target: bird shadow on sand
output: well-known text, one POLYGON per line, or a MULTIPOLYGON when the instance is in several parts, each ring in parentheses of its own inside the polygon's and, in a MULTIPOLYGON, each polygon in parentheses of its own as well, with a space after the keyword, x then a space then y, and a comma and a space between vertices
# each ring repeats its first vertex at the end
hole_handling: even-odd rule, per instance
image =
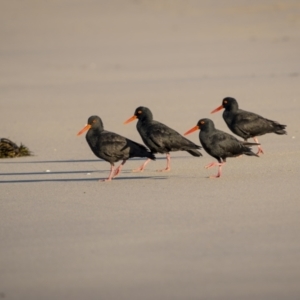
MULTIPOLYGON (((3 183, 22 183, 45 182, 67 182, 94 181, 96 182, 100 180, 105 179, 109 172, 108 170, 84 170, 80 171, 71 171, 41 172, 24 172, 4 173, 0 173, 0 176, 25 176, 26 179, 0 180, 0 184, 3 183), (65 175, 66 174, 70 175, 75 174, 85 174, 90 178, 48 178, 54 175, 65 175), (31 176, 40 176, 44 178, 32 179, 27 178, 31 176), (94 177, 89 177, 92 175, 94 177)), ((143 176, 144 175, 139 176, 125 177, 121 175, 113 179, 113 181, 122 180, 128 180, 155 179, 153 180, 160 179, 165 179, 168 177, 162 176, 143 176)), ((123 170, 122 173, 127 174, 133 174, 132 170, 123 170)))
MULTIPOLYGON (((95 183, 99 182, 100 183, 105 183, 109 184, 110 182, 102 182, 100 181, 105 178, 75 178, 73 179, 34 179, 14 180, 0 181, 0 184, 6 183, 31 183, 50 182, 79 182, 94 181, 95 183)), ((158 180, 167 179, 167 177, 163 177, 161 176, 157 177, 145 176, 140 177, 134 176, 136 177, 119 177, 115 178, 111 181, 112 182, 124 180, 158 180)))
POLYGON ((103 171, 87 170, 83 170, 85 171, 67 171, 45 172, 47 171, 41 172, 27 172, 9 173, 0 173, 0 176, 17 176, 24 175, 28 176, 33 175, 51 175, 68 174, 83 174, 92 173, 101 172, 103 171))
MULTIPOLYGON (((11 161, 11 159, 2 159, 0 160, 0 164, 32 164, 51 163, 87 163, 94 162, 92 163, 104 162, 103 160, 99 159, 87 159, 75 160, 77 159, 71 160, 73 159, 67 160, 43 160, 37 161, 33 160, 29 161, 21 161, 17 158, 13 160, 15 161, 11 161)), ((181 155, 179 156, 175 156, 171 158, 173 159, 185 159, 190 156, 188 155, 181 155)), ((145 158, 132 158, 127 162, 141 161, 145 161, 145 158)), ((165 160, 166 156, 165 155, 161 156, 157 156, 157 153, 156 155, 156 160, 165 160)))
POLYGON ((139 176, 129 177, 125 177, 119 176, 121 177, 117 177, 112 180, 113 181, 130 180, 159 180, 168 179, 168 177, 164 176, 143 176, 137 177, 139 176))
POLYGON ((32 164, 49 163, 79 163, 94 162, 98 162, 101 160, 97 159, 90 159, 88 160, 50 160, 32 161, 16 161, 18 160, 12 161, 0 161, 0 164, 32 164))
MULTIPOLYGON (((7 183, 23 183, 46 182, 71 182, 98 181, 106 178, 109 173, 109 169, 102 170, 95 169, 91 170, 67 171, 66 170, 60 171, 51 171, 23 172, 5 172, 0 173, 0 176, 26 176, 26 179, 0 180, 0 184, 7 183), (90 178, 53 178, 54 175, 72 175, 74 174, 85 174, 90 178), (41 176, 42 178, 34 179, 27 179, 33 176, 41 176), (97 176, 97 173, 101 173, 101 175, 97 176), (93 173, 92 178, 89 176, 93 173)), ((93 163, 107 163, 102 160, 96 159, 89 159, 87 160, 56 160, 26 161, 0 161, 0 164, 36 164, 59 163, 93 163)), ((168 179, 168 175, 162 175, 162 173, 159 175, 154 175, 158 172, 149 169, 142 173, 139 172, 140 176, 122 176, 122 174, 111 181, 126 180, 155 180, 168 179), (144 173, 148 173, 147 175, 144 173)), ((132 164, 129 167, 129 163, 127 169, 123 169, 122 172, 124 174, 139 174, 134 172, 133 171, 134 167, 137 167, 132 164)), ((130 160, 131 163, 134 163, 134 161, 145 161, 145 158, 135 158, 130 160)), ((165 160, 165 156, 157 157, 157 160, 165 160)), ((176 158, 182 158, 177 156, 176 158)), ((118 164, 116 162, 116 167, 118 164)))

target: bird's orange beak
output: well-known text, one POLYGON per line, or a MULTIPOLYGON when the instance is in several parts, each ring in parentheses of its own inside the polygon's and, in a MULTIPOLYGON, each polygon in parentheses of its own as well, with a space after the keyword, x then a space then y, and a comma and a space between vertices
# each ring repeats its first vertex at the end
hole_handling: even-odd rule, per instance
POLYGON ((199 126, 197 124, 196 126, 192 128, 183 134, 186 135, 187 135, 197 130, 199 130, 199 126))
POLYGON ((135 120, 136 119, 138 118, 134 115, 135 116, 133 116, 124 122, 124 124, 127 124, 135 120))
POLYGON ((211 110, 211 114, 216 112, 224 108, 223 105, 222 105, 218 107, 212 111, 211 110))
POLYGON ((84 125, 86 126, 78 132, 77 135, 78 137, 80 135, 91 128, 91 125, 87 124, 88 125, 84 125))

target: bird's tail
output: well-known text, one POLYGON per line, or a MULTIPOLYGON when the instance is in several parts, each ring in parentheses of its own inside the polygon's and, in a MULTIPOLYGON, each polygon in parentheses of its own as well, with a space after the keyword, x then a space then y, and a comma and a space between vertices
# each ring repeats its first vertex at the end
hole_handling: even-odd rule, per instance
POLYGON ((191 150, 187 150, 187 152, 193 156, 198 157, 202 156, 202 154, 198 151, 193 149, 191 150))
POLYGON ((242 153, 248 156, 254 156, 259 157, 259 155, 255 154, 257 153, 252 152, 250 148, 248 148, 250 149, 242 153))
POLYGON ((151 152, 148 152, 148 154, 150 155, 146 156, 152 160, 156 160, 156 159, 155 155, 151 152))
POLYGON ((260 144, 261 143, 256 143, 244 141, 242 141, 242 144, 245 146, 259 146, 260 144))
POLYGON ((276 123, 276 128, 275 126, 276 130, 275 133, 279 135, 287 134, 286 129, 285 131, 286 125, 283 125, 276 123))
POLYGON ((271 120, 267 119, 268 122, 269 120, 269 124, 271 127, 272 128, 270 132, 272 132, 279 135, 287 134, 286 130, 284 129, 288 126, 287 125, 283 125, 279 123, 276 121, 271 120))
MULTIPOLYGON (((250 156, 254 156, 259 157, 256 153, 252 152, 251 148, 249 147, 244 146, 243 150, 243 154, 250 156)), ((251 143, 245 142, 252 145, 261 145, 256 143, 251 143)))

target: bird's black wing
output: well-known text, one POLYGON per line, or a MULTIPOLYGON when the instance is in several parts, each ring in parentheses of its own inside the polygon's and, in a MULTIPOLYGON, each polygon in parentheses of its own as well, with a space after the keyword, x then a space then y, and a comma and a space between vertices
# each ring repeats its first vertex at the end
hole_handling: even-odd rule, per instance
POLYGON ((148 137, 151 141, 157 147, 166 151, 184 150, 191 149, 195 149, 200 148, 173 129, 163 124, 156 121, 149 127, 148 133, 148 137))
POLYGON ((127 159, 131 157, 148 157, 155 160, 155 156, 149 152, 148 148, 141 144, 124 137, 115 133, 110 132, 106 132, 102 134, 102 138, 101 147, 103 152, 108 156, 112 156, 118 159, 127 159))
POLYGON ((232 135, 222 131, 216 130, 215 136, 220 153, 220 157, 227 157, 240 155, 242 152, 243 147, 242 142, 237 139, 233 136, 232 135))
POLYGON ((118 160, 123 158, 124 154, 124 150, 125 150, 127 146, 127 142, 126 138, 120 135, 113 132, 105 131, 101 133, 101 137, 99 140, 99 146, 103 154, 108 157, 113 157, 118 160))
POLYGON ((262 132, 269 131, 271 127, 270 126, 269 120, 268 120, 257 114, 251 112, 240 110, 239 110, 237 114, 236 114, 232 125, 242 132, 246 135, 251 136, 259 135, 262 132))

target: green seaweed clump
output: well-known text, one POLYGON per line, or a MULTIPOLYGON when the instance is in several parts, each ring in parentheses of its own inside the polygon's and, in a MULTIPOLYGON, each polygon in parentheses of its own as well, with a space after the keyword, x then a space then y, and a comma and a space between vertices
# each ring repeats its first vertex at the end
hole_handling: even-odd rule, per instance
POLYGON ((18 146, 13 142, 8 139, 4 138, 0 138, 0 158, 10 158, 26 156, 31 156, 32 154, 30 150, 25 146, 22 144, 19 146, 18 146))

